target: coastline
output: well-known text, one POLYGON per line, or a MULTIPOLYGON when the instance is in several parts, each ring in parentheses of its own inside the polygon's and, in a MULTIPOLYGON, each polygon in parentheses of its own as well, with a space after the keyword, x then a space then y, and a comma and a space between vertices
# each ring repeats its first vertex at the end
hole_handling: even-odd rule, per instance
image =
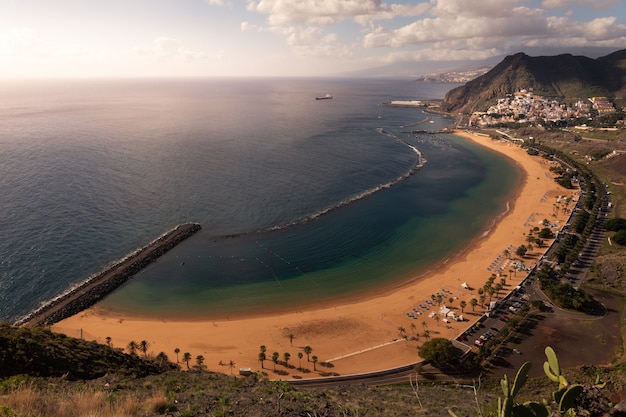
MULTIPOLYGON (((496 217, 490 227, 456 254, 425 272, 408 277, 399 284, 374 293, 363 294, 332 303, 271 314, 259 313, 244 317, 203 320, 171 321, 114 315, 96 305, 56 324, 52 329, 73 336, 80 334, 103 343, 110 336, 113 346, 124 347, 132 340, 147 340, 154 355, 162 350, 174 361, 174 349, 204 356, 207 369, 225 372, 219 364, 234 361, 237 367, 248 367, 255 371, 262 370, 258 355, 260 345, 266 345, 268 359, 275 350, 282 357, 284 352, 291 353, 291 364, 300 367, 297 356, 303 346, 310 346, 320 362, 331 361, 334 367, 315 367, 304 359, 302 365, 309 373, 278 365, 283 374, 273 374, 271 361, 264 366, 272 378, 317 377, 319 372, 336 373, 343 375, 366 372, 414 363, 420 359, 415 348, 426 340, 422 335, 427 329, 431 337, 455 337, 483 314, 485 308, 479 307, 473 312, 468 299, 478 297, 476 292, 462 288, 460 283, 467 282, 471 288, 480 288, 492 272, 487 269, 494 259, 499 259, 504 249, 524 244, 529 218, 552 218, 553 200, 557 195, 570 195, 571 191, 559 187, 552 179, 547 166, 539 157, 532 157, 514 145, 455 131, 456 135, 464 137, 514 160, 526 173, 522 182, 514 192, 507 211, 496 217), (444 323, 429 317, 426 311, 417 320, 406 316, 432 295, 443 290, 454 300, 448 306, 460 314, 459 300, 467 301, 464 314, 469 321, 444 323), (411 338, 417 335, 417 340, 403 340, 403 334, 411 338)), ((509 291, 526 276, 520 272, 508 278, 505 290, 509 291)), ((552 221, 562 226, 565 214, 552 221)), ((543 250, 534 249, 533 256, 538 259, 543 250)))

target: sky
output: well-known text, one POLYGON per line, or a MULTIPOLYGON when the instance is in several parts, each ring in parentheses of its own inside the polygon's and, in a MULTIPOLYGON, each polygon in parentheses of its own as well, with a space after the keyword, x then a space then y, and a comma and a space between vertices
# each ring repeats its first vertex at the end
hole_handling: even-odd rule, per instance
POLYGON ((0 79, 23 78, 156 77, 344 76, 359 75, 386 76, 417 76, 440 71, 477 68, 486 62, 497 63, 506 55, 523 52, 533 56, 572 53, 595 57, 626 47, 626 5, 624 0, 341 0, 0 0, 0 79))

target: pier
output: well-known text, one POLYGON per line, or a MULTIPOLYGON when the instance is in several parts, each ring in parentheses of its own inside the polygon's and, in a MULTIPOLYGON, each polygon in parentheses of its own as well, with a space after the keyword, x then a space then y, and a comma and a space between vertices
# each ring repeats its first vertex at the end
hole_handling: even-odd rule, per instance
POLYGON ((141 248, 133 252, 102 271, 84 281, 83 283, 54 299, 24 318, 15 323, 15 325, 28 327, 41 326, 49 326, 88 308, 104 298, 131 278, 141 270, 167 252, 175 246, 191 236, 201 229, 201 225, 196 223, 186 223, 178 226, 141 248))

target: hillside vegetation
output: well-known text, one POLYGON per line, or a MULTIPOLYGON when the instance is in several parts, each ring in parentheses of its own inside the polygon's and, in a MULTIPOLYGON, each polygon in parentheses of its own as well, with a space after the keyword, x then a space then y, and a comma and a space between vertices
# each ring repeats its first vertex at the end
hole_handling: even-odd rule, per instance
POLYGON ((96 343, 68 337, 62 334, 55 333, 43 328, 22 328, 0 323, 0 377, 8 377, 20 374, 44 377, 64 377, 68 379, 93 379, 103 376, 108 373, 117 373, 123 375, 141 377, 162 372, 166 369, 171 369, 171 365, 144 360, 132 355, 125 354, 120 350, 96 343))

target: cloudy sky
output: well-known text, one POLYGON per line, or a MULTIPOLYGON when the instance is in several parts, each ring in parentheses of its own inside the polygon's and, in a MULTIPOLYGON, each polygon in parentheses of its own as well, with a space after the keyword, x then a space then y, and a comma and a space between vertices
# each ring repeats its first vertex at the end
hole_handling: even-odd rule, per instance
POLYGON ((242 0, 0 0, 0 78, 33 77, 284 76, 328 76, 354 74, 415 76, 437 70, 465 68, 521 51, 534 55, 602 49, 608 51, 626 48, 626 4, 623 0, 242 0))

